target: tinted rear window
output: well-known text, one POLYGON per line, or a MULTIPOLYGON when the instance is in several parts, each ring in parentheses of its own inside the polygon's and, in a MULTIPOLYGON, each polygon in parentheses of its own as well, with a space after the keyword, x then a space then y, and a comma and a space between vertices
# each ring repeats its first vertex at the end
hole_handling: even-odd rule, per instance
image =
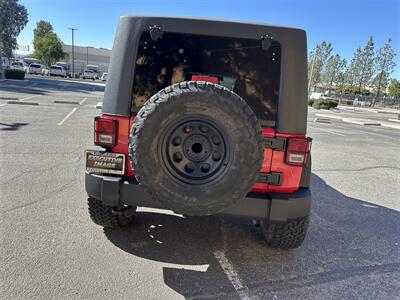
POLYGON ((133 111, 137 111, 149 98, 163 88, 175 83, 191 79, 195 75, 201 75, 218 77, 221 84, 237 93, 245 100, 258 116, 261 122, 266 121, 274 121, 276 117, 279 92, 280 64, 280 44, 273 42, 267 52, 261 47, 261 40, 238 39, 196 35, 169 33, 163 33, 162 37, 155 42, 150 38, 150 34, 146 31, 141 35, 136 63, 133 93, 133 111))
POLYGON ((30 67, 35 68, 39 68, 42 66, 35 64, 31 64, 30 67))
POLYGON ((52 65, 51 70, 61 70, 62 68, 61 67, 53 66, 52 65))

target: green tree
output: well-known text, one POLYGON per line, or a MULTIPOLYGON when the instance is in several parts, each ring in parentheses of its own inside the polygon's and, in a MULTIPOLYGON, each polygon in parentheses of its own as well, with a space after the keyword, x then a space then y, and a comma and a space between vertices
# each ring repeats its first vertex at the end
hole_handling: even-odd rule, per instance
POLYGON ((61 41, 58 37, 53 31, 53 27, 48 21, 41 20, 36 24, 36 28, 34 30, 34 41, 33 39, 34 51, 33 56, 44 62, 46 65, 50 65, 54 63, 59 60, 63 59, 67 54, 63 51, 63 47, 61 41))
POLYGON ((361 52, 356 53, 356 65, 357 71, 356 76, 356 80, 358 87, 357 89, 358 93, 361 93, 363 88, 364 87, 371 82, 372 77, 374 73, 374 44, 373 39, 371 36, 361 52))
POLYGON ((323 75, 323 83, 324 81, 326 87, 330 90, 331 89, 333 84, 337 84, 337 79, 338 75, 342 72, 346 65, 346 61, 344 59, 342 60, 339 54, 337 54, 329 57, 326 64, 323 75))
POLYGON ((37 21, 36 27, 33 31, 34 35, 33 44, 35 44, 35 40, 36 41, 41 38, 44 38, 48 33, 53 32, 53 27, 50 22, 42 20, 38 22, 37 21))
POLYGON ((318 45, 310 52, 309 57, 308 71, 309 85, 309 93, 311 88, 317 86, 321 81, 321 76, 323 69, 326 64, 329 57, 332 51, 332 47, 330 43, 324 41, 318 45))
POLYGON ((345 86, 346 88, 347 80, 346 73, 348 68, 347 65, 347 61, 346 59, 342 59, 341 62, 341 69, 340 67, 337 75, 335 84, 336 86, 336 90, 341 93, 343 93, 345 86))
POLYGON ((391 39, 389 39, 382 48, 378 49, 375 60, 376 70, 377 73, 374 79, 374 89, 376 93, 376 98, 378 98, 380 93, 382 89, 385 90, 388 85, 389 81, 389 77, 393 71, 396 65, 394 59, 396 55, 391 45, 391 39))
POLYGON ((358 70, 358 66, 357 64, 358 58, 361 54, 361 49, 362 48, 358 47, 355 52, 354 56, 346 69, 345 74, 345 83, 348 87, 348 90, 352 93, 354 93, 354 83, 355 85, 358 70))
POLYGON ((34 53, 34 56, 42 61, 47 65, 51 65, 57 61, 63 59, 67 54, 63 51, 63 47, 61 41, 55 33, 49 31, 44 37, 37 40, 34 53))
POLYGON ((12 55, 12 51, 17 48, 17 41, 16 39, 20 32, 26 25, 28 21, 28 13, 25 7, 17 2, 19 0, 0 0, 0 57, 3 53, 9 57, 12 55))
POLYGON ((388 90, 389 96, 400 99, 400 81, 395 79, 392 79, 389 86, 388 90))

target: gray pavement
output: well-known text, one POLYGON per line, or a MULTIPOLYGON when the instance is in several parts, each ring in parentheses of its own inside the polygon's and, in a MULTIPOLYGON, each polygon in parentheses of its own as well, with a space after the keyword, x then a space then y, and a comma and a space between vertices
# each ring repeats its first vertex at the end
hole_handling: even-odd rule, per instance
POLYGON ((292 251, 275 250, 266 246, 259 229, 252 226, 251 220, 215 217, 199 218, 184 218, 171 212, 140 208, 134 224, 127 228, 116 230, 104 230, 91 222, 87 213, 84 186, 83 150, 92 146, 93 132, 93 117, 101 113, 95 107, 103 95, 103 87, 81 83, 39 78, 30 78, 25 82, 0 81, 0 97, 16 97, 37 102, 38 106, 10 104, 0 98, 0 196, 0 299, 80 299, 84 298, 107 299, 375 299, 398 299, 400 294, 400 158, 399 151, 400 131, 395 129, 361 126, 332 120, 331 124, 314 123, 315 111, 311 110, 309 116, 309 134, 313 139, 313 170, 312 181, 313 205, 310 231, 302 247, 292 251), (79 104, 53 103, 56 100, 71 100, 79 104))

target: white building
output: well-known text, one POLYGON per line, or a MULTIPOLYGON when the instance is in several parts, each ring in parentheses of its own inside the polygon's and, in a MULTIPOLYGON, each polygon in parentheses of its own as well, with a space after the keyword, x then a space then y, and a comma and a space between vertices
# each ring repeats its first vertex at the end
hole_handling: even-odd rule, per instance
MULTIPOLYGON (((87 65, 99 65, 99 74, 102 74, 104 72, 108 72, 109 60, 110 60, 111 50, 103 48, 98 48, 74 45, 74 69, 75 73, 82 73, 87 65)), ((72 72, 72 45, 63 44, 63 50, 69 55, 63 60, 70 64, 70 68, 72 72)))

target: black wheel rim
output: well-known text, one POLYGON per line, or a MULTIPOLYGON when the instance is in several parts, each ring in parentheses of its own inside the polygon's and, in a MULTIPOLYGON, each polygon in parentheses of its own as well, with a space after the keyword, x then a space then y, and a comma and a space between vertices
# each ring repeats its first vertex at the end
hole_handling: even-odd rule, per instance
POLYGON ((182 182, 189 184, 203 184, 215 180, 223 174, 230 164, 230 149, 228 136, 217 122, 205 116, 191 116, 179 120, 167 126, 163 134, 164 138, 162 142, 158 144, 159 152, 164 166, 170 175, 182 182))

